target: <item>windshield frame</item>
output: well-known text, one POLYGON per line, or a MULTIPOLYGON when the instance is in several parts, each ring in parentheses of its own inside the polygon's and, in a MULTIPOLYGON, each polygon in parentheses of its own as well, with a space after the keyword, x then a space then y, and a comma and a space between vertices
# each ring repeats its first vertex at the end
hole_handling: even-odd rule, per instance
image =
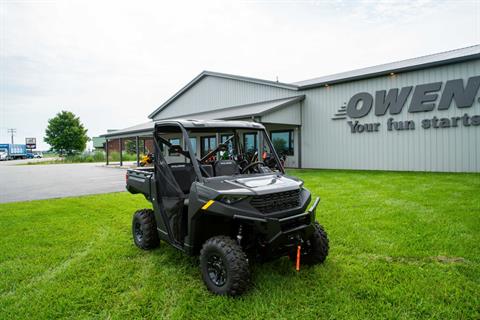
MULTIPOLYGON (((154 137, 160 137, 160 133, 167 133, 173 129, 177 129, 174 131, 181 133, 183 141, 183 145, 187 148, 187 152, 196 174, 198 181, 203 182, 209 177, 203 177, 202 172, 200 167, 201 161, 195 154, 197 152, 193 148, 190 138, 190 133, 213 132, 220 136, 223 131, 233 131, 234 136, 233 140, 235 145, 235 149, 239 150, 240 146, 239 142, 240 138, 237 131, 244 131, 257 132, 263 135, 263 144, 266 144, 269 148, 271 152, 270 152, 280 173, 285 174, 285 170, 281 163, 280 158, 265 128, 261 128, 229 127, 221 127, 213 128, 215 127, 195 128, 186 128, 179 122, 174 121, 170 122, 157 123, 154 130, 154 137), (161 129, 167 130, 165 132, 161 129)), ((265 173, 245 173, 239 175, 260 175, 265 173)), ((221 138, 217 143, 217 148, 220 143, 221 138)), ((260 157, 260 150, 258 150, 260 157)))

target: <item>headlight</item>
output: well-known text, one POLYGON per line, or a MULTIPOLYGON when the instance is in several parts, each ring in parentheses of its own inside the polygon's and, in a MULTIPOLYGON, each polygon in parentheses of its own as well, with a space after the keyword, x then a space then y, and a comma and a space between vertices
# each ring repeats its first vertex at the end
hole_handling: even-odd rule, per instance
POLYGON ((244 195, 220 195, 217 200, 226 204, 228 204, 230 205, 240 201, 248 197, 244 195))

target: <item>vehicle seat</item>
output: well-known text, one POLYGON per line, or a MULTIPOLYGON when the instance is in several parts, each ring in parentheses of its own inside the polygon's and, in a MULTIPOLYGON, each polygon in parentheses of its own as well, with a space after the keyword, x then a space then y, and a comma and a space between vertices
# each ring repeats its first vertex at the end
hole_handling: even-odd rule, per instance
POLYGON ((169 148, 169 153, 178 154, 182 154, 183 152, 183 150, 181 146, 179 145, 171 145, 169 148))
MULTIPOLYGON (((205 165, 201 165, 201 166, 211 178, 212 177, 214 176, 213 168, 212 165, 208 164, 203 164, 205 165)), ((202 175, 204 175, 203 173, 202 171, 202 175)))
POLYGON ((184 194, 189 194, 192 183, 196 180, 196 175, 194 171, 193 165, 190 163, 173 163, 168 165, 169 166, 174 176, 176 181, 180 187, 180 188, 184 194))
POLYGON ((233 160, 220 160, 215 163, 214 168, 216 177, 217 176, 227 176, 237 174, 241 173, 240 172, 238 164, 233 160))

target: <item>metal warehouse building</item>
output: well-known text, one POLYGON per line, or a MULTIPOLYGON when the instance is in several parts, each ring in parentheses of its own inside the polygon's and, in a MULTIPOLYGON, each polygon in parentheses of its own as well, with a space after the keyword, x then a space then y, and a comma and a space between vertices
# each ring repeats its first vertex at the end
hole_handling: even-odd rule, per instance
MULTIPOLYGON (((107 139, 136 139, 137 142, 152 135, 154 121, 177 118, 198 119, 230 119, 254 121, 264 124, 273 140, 283 140, 280 153, 287 154, 287 167, 344 169, 427 171, 480 172, 480 45, 460 49, 294 83, 284 83, 207 71, 201 73, 148 116, 152 121, 104 135, 107 139)), ((217 137, 194 137, 197 152, 203 153, 203 149, 216 142, 217 137)), ((244 143, 254 143, 253 137, 245 136, 244 143)))

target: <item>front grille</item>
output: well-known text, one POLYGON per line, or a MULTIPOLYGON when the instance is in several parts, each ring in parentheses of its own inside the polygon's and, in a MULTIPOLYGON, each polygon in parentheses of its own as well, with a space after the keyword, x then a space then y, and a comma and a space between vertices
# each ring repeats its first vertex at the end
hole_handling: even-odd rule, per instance
POLYGON ((289 220, 281 223, 281 230, 283 231, 287 231, 303 225, 309 225, 311 222, 310 218, 311 219, 310 215, 308 215, 298 218, 289 220))
POLYGON ((263 213, 270 213, 289 209, 297 207, 300 205, 300 189, 290 191, 271 194, 262 195, 258 196, 254 196, 250 202, 252 206, 258 210, 263 213))

